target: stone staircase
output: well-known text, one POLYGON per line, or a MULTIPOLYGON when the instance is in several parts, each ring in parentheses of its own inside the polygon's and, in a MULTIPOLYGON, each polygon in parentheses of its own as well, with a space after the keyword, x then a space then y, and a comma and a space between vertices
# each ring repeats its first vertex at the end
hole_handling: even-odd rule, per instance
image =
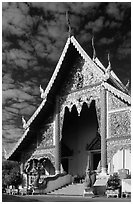
POLYGON ((67 185, 57 190, 53 191, 49 193, 46 194, 51 195, 65 195, 76 196, 74 195, 78 196, 82 196, 83 194, 84 188, 84 184, 82 183, 76 183, 78 184, 73 184, 67 185))

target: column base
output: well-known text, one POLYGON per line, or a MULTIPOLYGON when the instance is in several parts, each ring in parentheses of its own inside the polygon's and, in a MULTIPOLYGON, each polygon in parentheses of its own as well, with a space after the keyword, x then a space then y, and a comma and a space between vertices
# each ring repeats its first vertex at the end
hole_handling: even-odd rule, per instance
POLYGON ((97 174, 96 183, 95 181, 93 188, 94 186, 94 194, 97 195, 105 195, 106 191, 106 187, 109 176, 109 174, 108 176, 105 169, 102 169, 101 174, 100 172, 98 176, 97 174))
POLYGON ((100 173, 99 173, 97 177, 101 178, 102 177, 107 177, 107 169, 106 168, 102 168, 100 173))

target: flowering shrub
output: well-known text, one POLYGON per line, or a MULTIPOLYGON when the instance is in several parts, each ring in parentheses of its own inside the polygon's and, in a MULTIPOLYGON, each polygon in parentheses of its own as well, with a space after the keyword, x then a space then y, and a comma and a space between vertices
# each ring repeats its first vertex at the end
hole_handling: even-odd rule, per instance
POLYGON ((111 174, 107 182, 107 189, 111 189, 114 190, 120 188, 120 179, 117 173, 114 173, 112 176, 111 174))

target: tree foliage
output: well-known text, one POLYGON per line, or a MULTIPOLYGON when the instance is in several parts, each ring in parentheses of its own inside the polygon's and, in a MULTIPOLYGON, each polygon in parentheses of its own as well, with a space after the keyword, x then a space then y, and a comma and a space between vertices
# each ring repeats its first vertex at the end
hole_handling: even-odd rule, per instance
POLYGON ((8 187, 6 186, 12 185, 16 187, 20 184, 22 183, 22 177, 20 173, 20 170, 19 163, 14 161, 9 161, 6 160, 2 161, 2 186, 4 187, 8 187))

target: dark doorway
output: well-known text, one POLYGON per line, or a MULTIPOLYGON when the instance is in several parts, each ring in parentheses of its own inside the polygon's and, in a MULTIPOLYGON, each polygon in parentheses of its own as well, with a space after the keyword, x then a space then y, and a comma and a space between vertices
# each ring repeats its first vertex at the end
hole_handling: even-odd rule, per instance
POLYGON ((85 174, 87 163, 87 159, 86 144, 90 144, 93 141, 97 134, 98 124, 95 106, 95 101, 92 101, 92 102, 89 107, 86 103, 83 103, 82 108, 82 109, 79 116, 77 109, 75 105, 72 107, 71 111, 66 107, 65 109, 63 125, 62 131, 61 148, 62 166, 64 170, 65 171, 72 175, 78 175, 82 176, 85 174), (64 159, 64 158, 68 158, 69 159, 64 159))
POLYGON ((101 153, 93 153, 93 170, 96 170, 98 166, 99 162, 101 159, 101 153))

